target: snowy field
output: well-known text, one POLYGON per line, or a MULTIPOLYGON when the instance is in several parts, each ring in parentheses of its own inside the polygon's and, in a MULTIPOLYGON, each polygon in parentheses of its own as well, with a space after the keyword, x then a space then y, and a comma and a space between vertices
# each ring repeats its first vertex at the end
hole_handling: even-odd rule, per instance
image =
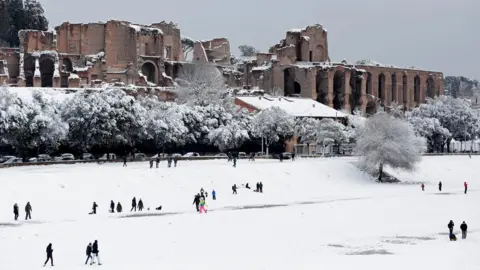
POLYGON ((90 164, 20 167, 0 170, 0 270, 26 270, 43 269, 46 244, 53 243, 55 269, 75 270, 98 266, 85 266, 85 250, 88 243, 98 239, 103 270, 214 269, 409 269, 480 269, 480 210, 478 167, 480 157, 444 157, 425 157, 416 173, 393 173, 402 180, 410 182, 426 182, 426 191, 422 192, 419 184, 378 184, 352 166, 353 158, 323 159, 307 159, 292 161, 259 160, 253 163, 241 159, 236 169, 224 160, 208 161, 180 161, 178 167, 167 169, 164 161, 159 169, 149 169, 147 163, 130 163, 126 169, 119 164, 90 164), (199 215, 192 204, 193 197, 202 187, 210 193, 213 188, 217 191, 217 201, 207 200, 210 212, 199 215), (130 214, 131 199, 135 196, 143 200, 146 207, 152 209, 162 204, 164 210, 130 214), (257 181, 264 181, 264 193, 260 194, 242 188, 233 196, 230 187, 248 182, 254 188, 257 181), (108 210, 110 200, 121 201, 125 213, 111 215, 108 210), (447 224, 450 219, 454 220, 459 242, 449 242, 447 224), (459 226, 464 219, 469 226, 468 240, 460 240, 459 226), (25 222, 23 209, 27 201, 31 202, 33 209, 31 221, 25 222), (13 221, 13 205, 16 201, 21 208, 20 221, 13 221), (99 206, 98 215, 88 215, 94 200, 99 206), (463 195, 463 181, 469 181, 469 194, 463 195), (437 191, 438 180, 444 183, 442 194, 437 191))

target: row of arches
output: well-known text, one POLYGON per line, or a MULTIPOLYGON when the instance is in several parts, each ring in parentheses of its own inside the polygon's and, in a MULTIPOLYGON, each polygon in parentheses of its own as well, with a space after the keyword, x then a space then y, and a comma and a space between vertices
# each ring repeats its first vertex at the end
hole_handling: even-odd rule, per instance
POLYGON ((46 56, 39 57, 41 58, 37 61, 34 57, 30 56, 24 59, 24 71, 26 83, 26 87, 34 87, 34 79, 37 62, 39 66, 40 75, 41 79, 41 87, 53 87, 53 79, 55 67, 55 61, 50 57, 46 56))

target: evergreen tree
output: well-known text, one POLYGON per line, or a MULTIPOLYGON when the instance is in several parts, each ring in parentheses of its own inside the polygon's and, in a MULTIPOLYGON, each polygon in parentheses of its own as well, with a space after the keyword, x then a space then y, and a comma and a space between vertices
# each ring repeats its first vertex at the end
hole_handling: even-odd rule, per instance
POLYGON ((43 7, 37 0, 0 0, 0 5, 2 1, 7 3, 4 9, 0 8, 0 16, 3 14, 8 14, 8 18, 0 18, 0 39, 5 35, 5 40, 10 46, 15 47, 19 46, 19 42, 18 31, 25 29, 31 29, 44 31, 48 30, 48 21, 45 16, 43 7), (8 29, 4 31, 4 21, 8 22, 8 29))
POLYGON ((11 26, 10 22, 10 18, 7 0, 0 0, 0 47, 10 46, 8 40, 11 26))
POLYGON ((44 14, 44 10, 42 6, 38 1, 34 0, 25 0, 24 12, 25 16, 24 15, 25 21, 25 29, 32 29, 45 31, 48 30, 48 21, 45 16, 44 14))

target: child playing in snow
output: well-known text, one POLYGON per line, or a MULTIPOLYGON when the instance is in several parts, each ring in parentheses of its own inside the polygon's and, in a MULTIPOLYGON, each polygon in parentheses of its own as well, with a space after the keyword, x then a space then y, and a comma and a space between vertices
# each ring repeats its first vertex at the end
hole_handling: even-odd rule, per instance
POLYGON ((199 213, 202 213, 202 211, 205 213, 207 213, 205 199, 202 197, 201 196, 200 203, 200 208, 199 213))

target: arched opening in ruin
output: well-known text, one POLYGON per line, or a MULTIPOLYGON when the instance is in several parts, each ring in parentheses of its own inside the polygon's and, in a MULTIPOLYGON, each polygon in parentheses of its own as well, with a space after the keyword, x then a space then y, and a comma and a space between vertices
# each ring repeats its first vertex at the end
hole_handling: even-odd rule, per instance
POLYGON ((378 98, 383 101, 385 100, 385 93, 386 95, 385 86, 385 75, 382 73, 380 73, 378 77, 378 98))
POLYGON ((317 101, 323 104, 328 106, 328 73, 326 72, 317 70, 316 81, 316 83, 317 101))
POLYGON ((342 110, 344 108, 345 102, 345 75, 343 71, 337 70, 334 75, 333 88, 333 95, 334 93, 333 103, 334 109, 338 110, 342 110))
POLYGON ((373 90, 372 85, 372 75, 369 71, 366 76, 367 76, 366 81, 366 94, 371 95, 372 95, 373 90))
POLYGON ((374 101, 371 101, 367 103, 366 110, 366 116, 368 117, 373 116, 376 112, 377 105, 376 104, 374 101))
POLYGON ((293 68, 286 68, 284 71, 284 95, 287 96, 291 95, 291 94, 295 93, 295 72, 293 68))
POLYGON ((44 87, 53 87, 53 78, 55 66, 53 60, 49 58, 45 58, 40 61, 39 65, 41 77, 41 86, 44 87))
POLYGON ((406 74, 403 75, 402 84, 402 99, 405 107, 408 103, 408 78, 406 74))
POLYGON ((298 94, 297 95, 301 94, 301 88, 300 84, 296 81, 294 83, 294 94, 298 94))
POLYGON ((65 71, 70 72, 74 71, 73 70, 73 66, 72 62, 69 58, 64 58, 62 61, 62 65, 65 67, 65 71))
POLYGON ((147 81, 152 83, 156 83, 156 69, 154 64, 150 62, 145 62, 142 66, 142 74, 146 77, 147 81))
POLYGON ((429 76, 428 80, 427 78, 427 97, 434 99, 436 94, 435 87, 435 82, 432 76, 429 76))
POLYGON ((398 101, 397 92, 397 78, 395 73, 391 75, 391 100, 392 102, 396 102, 398 101))
POLYGON ((353 113, 356 109, 360 109, 360 108, 362 104, 362 98, 361 100, 362 95, 361 90, 363 78, 363 76, 361 72, 353 71, 352 70, 349 83, 351 88, 350 103, 351 109, 351 113, 353 113))
POLYGON ((35 64, 35 59, 32 57, 30 56, 24 59, 24 72, 26 87, 33 87, 34 85, 34 80, 33 80, 36 67, 35 64))
POLYGON ((420 79, 419 75, 416 75, 414 79, 414 102, 419 103, 420 101, 420 79))

